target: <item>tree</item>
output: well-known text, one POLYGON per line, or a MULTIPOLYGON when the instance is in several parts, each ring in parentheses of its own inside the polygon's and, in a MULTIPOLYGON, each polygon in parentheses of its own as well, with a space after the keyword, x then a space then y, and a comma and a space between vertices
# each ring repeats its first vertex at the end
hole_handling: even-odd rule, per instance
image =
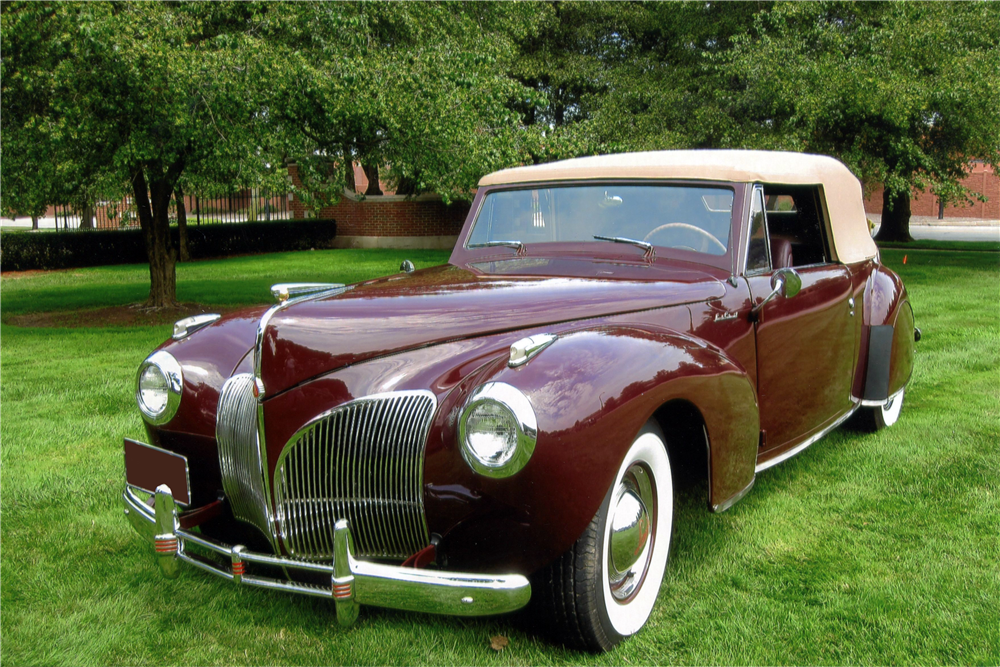
POLYGON ((541 6, 545 9, 540 30, 519 41, 520 54, 514 61, 512 76, 537 91, 544 103, 535 110, 518 108, 528 125, 538 123, 544 130, 532 159, 538 162, 596 153, 714 146, 719 140, 715 130, 724 114, 715 103, 716 89, 706 83, 711 74, 710 57, 731 48, 734 37, 746 32, 755 14, 771 4, 762 2, 744 3, 551 3, 541 6))
POLYGON ((350 164, 360 161, 369 177, 371 194, 376 190, 379 167, 383 177, 408 194, 435 191, 447 199, 469 198, 479 178, 489 171, 520 163, 525 159, 525 132, 508 102, 533 95, 506 75, 513 49, 512 38, 532 31, 536 9, 528 5, 477 3, 322 3, 288 5, 285 40, 293 54, 295 95, 284 98, 272 108, 281 125, 299 132, 298 143, 285 148, 295 158, 309 190, 336 199, 353 180, 350 164))
MULTIPOLYGON (((51 186, 70 199, 79 201, 99 183, 127 183, 134 197, 150 263, 149 307, 166 307, 175 304, 177 249, 169 230, 168 206, 180 176, 190 174, 215 181, 247 184, 281 174, 267 166, 269 74, 284 62, 268 38, 276 6, 238 3, 5 3, 0 18, 4 47, 3 78, 4 158, 23 150, 28 141, 35 140, 54 167, 51 186)), ((2 190, 14 205, 37 192, 3 170, 2 190)), ((24 152, 26 165, 40 159, 40 155, 24 152)))
POLYGON ((751 148, 796 150, 832 154, 847 163, 865 182, 885 184, 882 238, 907 238, 910 191, 931 186, 938 195, 953 200, 969 195, 959 184, 974 157, 996 164, 1000 143, 1000 30, 996 3, 734 3, 700 2, 696 3, 554 3, 543 5, 539 29, 518 42, 520 50, 510 74, 542 95, 546 104, 529 109, 515 106, 529 126, 535 122, 544 128, 531 156, 537 162, 595 153, 674 148, 751 148))
POLYGON ((717 80, 728 83, 727 113, 743 131, 742 138, 731 143, 767 147, 781 147, 839 156, 864 182, 884 184, 882 225, 879 240, 909 241, 910 192, 929 187, 952 197, 968 195, 959 185, 974 157, 998 166, 1000 160, 1000 6, 986 2, 956 3, 784 3, 757 15, 751 32, 737 39, 735 48, 718 58, 717 80))

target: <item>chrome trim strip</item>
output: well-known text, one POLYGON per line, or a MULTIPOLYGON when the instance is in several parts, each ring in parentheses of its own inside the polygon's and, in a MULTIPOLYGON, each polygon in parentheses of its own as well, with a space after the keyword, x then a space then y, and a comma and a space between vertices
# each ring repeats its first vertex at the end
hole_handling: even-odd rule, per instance
POLYGON ((904 387, 884 400, 861 400, 859 405, 865 407, 884 407, 901 395, 905 391, 905 387, 904 387))
POLYGON ((152 543, 158 521, 169 530, 159 537, 176 541, 175 551, 158 551, 157 558, 168 567, 182 561, 238 584, 334 599, 338 620, 345 625, 354 621, 361 604, 413 611, 463 616, 478 616, 504 613, 523 608, 531 598, 531 587, 527 578, 517 574, 493 575, 398 567, 357 560, 354 556, 350 526, 346 520, 339 520, 334 527, 336 550, 330 562, 323 563, 273 556, 246 551, 241 545, 230 546, 179 528, 169 489, 163 485, 157 493, 158 511, 151 509, 127 487, 122 496, 125 511, 137 532, 152 543), (326 587, 247 574, 236 575, 231 567, 187 551, 191 546, 202 548, 228 558, 229 562, 259 563, 292 570, 330 575, 330 586, 326 587))
POLYGON ((858 407, 856 404, 849 411, 840 417, 829 426, 818 433, 812 436, 793 448, 773 458, 757 464, 755 469, 755 473, 759 473, 784 461, 798 454, 839 426, 854 414, 858 407))
POLYGON ((756 478, 755 477, 751 479, 749 484, 731 498, 718 505, 711 506, 712 513, 720 513, 729 509, 747 495, 754 486, 756 478))
POLYGON ((750 195, 746 202, 745 217, 743 228, 741 232, 741 253, 736 258, 736 263, 737 275, 744 275, 748 274, 747 267, 752 225, 752 210, 754 197, 758 189, 763 190, 762 186, 758 184, 754 184, 748 189, 750 195))
POLYGON ((301 302, 319 298, 336 296, 351 288, 342 284, 331 284, 331 288, 318 292, 310 293, 283 301, 273 306, 262 316, 257 329, 254 348, 254 359, 253 374, 257 387, 257 400, 263 400, 265 389, 261 377, 261 363, 263 339, 270 319, 281 310, 301 302))
POLYGON ((345 287, 345 284, 303 282, 298 283, 280 283, 272 285, 270 289, 273 297, 280 303, 287 301, 291 297, 300 297, 306 295, 311 295, 320 292, 325 292, 338 289, 345 287))

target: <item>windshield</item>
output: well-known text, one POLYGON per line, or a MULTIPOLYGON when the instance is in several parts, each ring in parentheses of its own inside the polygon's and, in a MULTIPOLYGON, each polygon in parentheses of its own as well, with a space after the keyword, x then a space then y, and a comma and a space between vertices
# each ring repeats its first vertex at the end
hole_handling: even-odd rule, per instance
POLYGON ((731 188, 679 185, 589 185, 494 191, 485 196, 466 246, 473 247, 501 242, 524 244, 567 242, 602 242, 594 236, 615 237, 620 241, 639 241, 661 247, 678 248, 713 255, 725 255, 728 247, 734 194, 731 188))

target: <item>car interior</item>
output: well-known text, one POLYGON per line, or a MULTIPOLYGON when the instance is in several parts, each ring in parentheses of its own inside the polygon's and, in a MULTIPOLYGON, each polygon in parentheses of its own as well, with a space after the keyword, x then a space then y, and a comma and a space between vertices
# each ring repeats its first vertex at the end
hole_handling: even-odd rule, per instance
POLYGON ((764 196, 767 232, 770 247, 771 267, 775 270, 788 267, 799 267, 830 262, 831 255, 828 251, 826 226, 820 199, 821 195, 817 186, 764 185, 764 196))

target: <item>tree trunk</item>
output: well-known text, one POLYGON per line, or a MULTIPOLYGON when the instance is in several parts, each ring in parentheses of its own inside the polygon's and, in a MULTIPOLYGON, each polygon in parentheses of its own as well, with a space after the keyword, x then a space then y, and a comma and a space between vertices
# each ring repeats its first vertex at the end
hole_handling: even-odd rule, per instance
POLYGON ((906 190, 895 194, 886 189, 883 193, 883 206, 880 229, 875 237, 877 241, 908 242, 913 240, 909 233, 910 207, 910 192, 906 190))
POLYGON ((351 154, 349 148, 345 145, 343 149, 345 176, 345 181, 347 189, 352 193, 356 193, 356 183, 354 169, 354 164, 351 158, 351 154))
POLYGON ((383 193, 379 185, 379 171, 378 166, 369 166, 363 163, 362 167, 368 180, 368 185, 364 194, 367 196, 373 196, 382 195, 383 193))
POLYGON ((38 224, 39 216, 33 215, 31 216, 32 222, 32 230, 38 230, 38 224))
POLYGON ((179 233, 179 261, 184 262, 190 261, 190 257, 187 228, 186 223, 186 209, 182 187, 178 184, 174 189, 174 193, 176 204, 177 218, 179 233))
POLYGON ((404 176, 400 178, 395 194, 409 196, 414 196, 418 194, 418 181, 414 178, 404 176))
POLYGON ((173 188, 165 183, 165 179, 161 176, 151 181, 148 186, 142 167, 135 169, 132 183, 136 206, 145 241, 150 270, 150 288, 149 297, 145 305, 151 308, 164 308, 176 306, 176 271, 177 251, 170 233, 168 212, 170 196, 173 188))
POLYGON ((81 215, 79 229, 94 229, 94 225, 93 221, 94 215, 94 209, 92 203, 88 203, 83 205, 81 212, 81 215))

